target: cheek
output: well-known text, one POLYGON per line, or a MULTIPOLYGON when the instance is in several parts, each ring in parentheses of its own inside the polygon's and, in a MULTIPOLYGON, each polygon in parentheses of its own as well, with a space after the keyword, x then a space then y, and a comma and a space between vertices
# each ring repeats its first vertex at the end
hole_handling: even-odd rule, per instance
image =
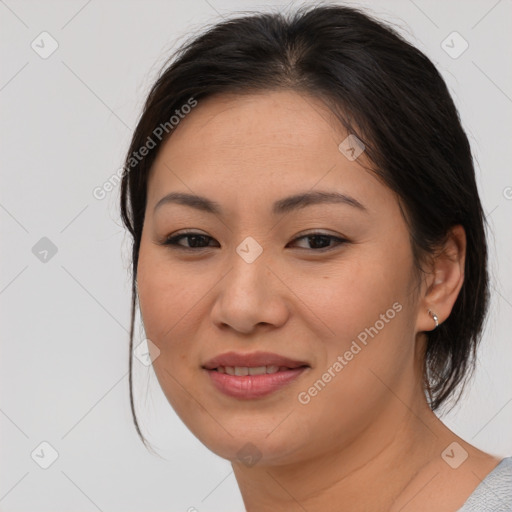
POLYGON ((187 272, 180 272, 178 268, 173 268, 161 250, 153 249, 142 244, 140 249, 137 277, 137 286, 141 313, 147 337, 151 339, 162 350, 172 337, 176 329, 183 329, 183 320, 190 314, 195 303, 197 303, 204 291, 203 287, 198 287, 198 280, 187 278, 187 272))
POLYGON ((414 310, 410 302, 410 285, 412 262, 406 251, 402 254, 376 250, 358 252, 356 259, 347 259, 334 271, 328 275, 318 276, 311 275, 308 280, 302 282, 301 296, 307 297, 306 302, 322 321, 322 334, 317 341, 319 352, 325 353, 311 381, 312 385, 318 378, 323 397, 317 401, 317 407, 328 408, 330 403, 339 403, 351 408, 358 404, 372 405, 380 391, 386 391, 375 375, 379 375, 386 383, 395 380, 405 369, 412 358, 414 350, 414 334, 411 329, 414 310), (398 259, 403 262, 399 265, 395 264, 398 259))
POLYGON ((190 321, 194 306, 198 301, 199 290, 194 290, 194 279, 186 278, 184 273, 172 268, 161 251, 142 243, 139 255, 137 278, 140 308, 146 336, 158 349, 151 348, 153 361, 152 366, 161 388, 170 404, 179 415, 187 417, 193 407, 189 395, 184 389, 192 389, 190 378, 197 370, 193 363, 194 344, 189 342, 195 338, 194 331, 197 322, 190 321))
POLYGON ((319 272, 311 272, 300 276, 293 285, 294 290, 303 300, 308 309, 315 314, 319 328, 318 332, 324 343, 340 348, 350 339, 366 328, 374 325, 386 311, 391 310, 388 315, 393 317, 397 310, 392 308, 395 302, 403 303, 407 296, 409 283, 407 262, 397 267, 394 257, 390 257, 380 249, 354 253, 354 257, 346 258, 329 269, 319 272))
POLYGON ((336 335, 318 341, 318 353, 324 352, 322 362, 300 390, 302 394, 297 397, 301 414, 311 432, 326 430, 326 424, 333 436, 346 441, 352 436, 357 436, 360 430, 370 426, 385 404, 394 399, 393 388, 399 396, 399 383, 403 378, 410 379, 409 371, 414 354, 413 335, 410 336, 411 344, 407 340, 408 318, 412 312, 400 300, 394 301, 386 299, 365 304, 365 293, 359 289, 357 296, 352 295, 353 306, 358 303, 362 306, 354 315, 333 310, 327 318, 336 335))

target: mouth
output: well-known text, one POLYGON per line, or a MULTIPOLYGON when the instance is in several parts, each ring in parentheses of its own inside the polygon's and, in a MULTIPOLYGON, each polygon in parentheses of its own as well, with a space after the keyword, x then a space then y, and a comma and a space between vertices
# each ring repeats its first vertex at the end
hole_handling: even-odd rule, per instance
POLYGON ((245 354, 230 352, 216 357, 206 362, 202 368, 208 372, 211 382, 216 390, 232 398, 245 399, 261 398, 273 393, 289 384, 310 367, 308 363, 291 359, 277 354, 259 352, 250 354, 245 354))
MULTIPOLYGON (((223 373, 229 373, 230 369, 237 369, 245 372, 246 369, 258 370, 258 374, 267 373, 275 373, 283 368, 286 369, 293 369, 304 366, 310 365, 305 361, 294 360, 284 356, 267 352, 257 352, 245 354, 244 353, 228 352, 219 355, 209 360, 203 364, 203 368, 209 370, 228 369, 223 373), (261 368, 266 368, 265 373, 261 368)), ((241 373, 237 375, 248 375, 248 373, 241 373)))
POLYGON ((234 376, 260 375, 269 374, 274 374, 280 372, 291 370, 297 368, 305 368, 309 366, 305 365, 302 365, 298 367, 292 368, 285 366, 268 365, 268 366, 249 367, 237 366, 220 366, 216 368, 210 369, 217 372, 234 376))

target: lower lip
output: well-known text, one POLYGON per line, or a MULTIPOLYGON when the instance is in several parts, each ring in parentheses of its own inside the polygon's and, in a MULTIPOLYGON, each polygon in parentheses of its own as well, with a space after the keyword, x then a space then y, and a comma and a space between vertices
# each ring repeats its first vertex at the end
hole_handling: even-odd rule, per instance
POLYGON ((231 397, 243 399, 250 399, 264 397, 282 388, 294 380, 308 368, 306 367, 295 368, 270 374, 239 376, 234 376, 219 372, 215 370, 206 370, 209 374, 213 385, 221 392, 231 397))

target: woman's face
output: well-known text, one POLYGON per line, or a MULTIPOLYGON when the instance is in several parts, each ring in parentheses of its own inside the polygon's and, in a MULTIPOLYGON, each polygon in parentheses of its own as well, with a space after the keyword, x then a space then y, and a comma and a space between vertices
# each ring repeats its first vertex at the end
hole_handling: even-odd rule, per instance
POLYGON ((220 96, 201 101, 180 123, 160 151, 149 177, 147 205, 138 266, 138 291, 146 336, 159 350, 152 349, 153 366, 165 396, 187 427, 212 451, 232 461, 248 457, 260 463, 282 464, 340 450, 389 411, 391 403, 416 391, 415 337, 421 328, 416 297, 417 286, 408 231, 395 195, 363 167, 366 153, 348 149, 346 137, 327 108, 318 99, 283 91, 241 96, 220 96), (215 203, 219 212, 208 212, 200 201, 187 205, 161 199, 172 193, 193 194, 215 203), (290 196, 322 192, 352 199, 321 201, 285 201, 290 196), (178 239, 175 245, 163 245, 164 240, 190 230, 197 236, 178 239), (242 358, 264 352, 262 360, 242 358), (232 354, 225 360, 211 361, 227 352, 232 354), (229 375, 234 371, 239 374, 266 372, 262 375, 229 375))

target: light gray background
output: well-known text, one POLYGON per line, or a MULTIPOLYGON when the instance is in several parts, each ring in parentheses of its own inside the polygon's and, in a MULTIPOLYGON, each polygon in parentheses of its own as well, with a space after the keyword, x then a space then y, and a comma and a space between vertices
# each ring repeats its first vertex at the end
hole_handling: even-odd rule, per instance
MULTIPOLYGON (((136 402, 143 431, 163 458, 148 453, 136 436, 129 409, 127 372, 130 286, 129 240, 120 222, 118 208, 119 186, 103 200, 94 199, 92 190, 106 182, 121 165, 145 97, 163 62, 187 35, 238 10, 265 10, 299 3, 214 0, 162 1, 0 1, 2 67, 0 73, 2 183, 0 194, 1 247, 0 304, 2 319, 0 422, 1 432, 0 511, 184 511, 194 506, 199 512, 244 509, 230 464, 209 452, 184 426, 166 402, 152 370, 134 361, 136 402), (41 58, 30 46, 46 30, 60 45, 48 59, 41 58), (36 258, 31 249, 43 237, 49 238, 59 251, 45 263, 36 258), (38 446, 45 440, 59 453, 56 461, 46 470, 33 461, 50 456, 50 449, 38 446)), ((434 61, 449 84, 476 156, 480 192, 492 230, 490 241, 493 287, 491 311, 479 357, 478 371, 462 403, 443 420, 460 436, 482 449, 501 456, 512 455, 512 342, 512 245, 510 229, 512 215, 511 130, 512 91, 511 52, 512 1, 506 0, 452 2, 427 0, 388 0, 384 2, 346 2, 353 5, 367 5, 373 13, 400 26, 402 32, 434 61), (455 30, 470 44, 457 60, 447 55, 440 43, 455 30)), ((145 339, 142 331, 134 343, 145 339)))

